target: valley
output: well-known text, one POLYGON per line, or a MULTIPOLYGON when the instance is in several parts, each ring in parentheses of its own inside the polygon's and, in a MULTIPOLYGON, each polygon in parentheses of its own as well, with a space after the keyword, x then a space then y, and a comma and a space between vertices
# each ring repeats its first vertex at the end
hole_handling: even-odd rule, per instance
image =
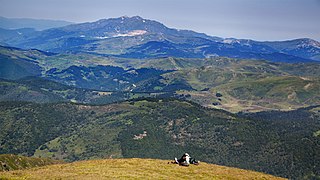
POLYGON ((35 50, 25 50, 2 47, 1 53, 5 61, 0 72, 0 77, 4 79, 10 79, 14 82, 2 82, 3 92, 0 96, 0 99, 23 100, 35 102, 49 102, 47 95, 53 97, 54 101, 72 101, 72 102, 101 104, 140 97, 172 97, 194 101, 206 107, 222 109, 232 112, 248 111, 253 112, 268 110, 288 110, 320 104, 320 73, 320 63, 280 63, 219 57, 203 59, 193 58, 173 58, 175 57, 143 60, 96 56, 91 55, 49 54, 35 50), (38 78, 28 78, 34 75, 38 78), (18 87, 17 83, 24 83, 18 87), (48 100, 37 100, 43 98, 48 100), (26 93, 29 94, 26 100, 26 93), (220 97, 215 96, 219 93, 220 97))

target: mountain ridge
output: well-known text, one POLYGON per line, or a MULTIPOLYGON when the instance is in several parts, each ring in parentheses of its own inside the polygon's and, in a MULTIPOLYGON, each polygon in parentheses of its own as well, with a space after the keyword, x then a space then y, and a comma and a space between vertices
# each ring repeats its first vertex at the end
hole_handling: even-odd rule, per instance
POLYGON ((140 55, 134 55, 133 58, 156 57, 163 57, 163 54, 167 54, 172 57, 197 57, 201 58, 213 56, 223 56, 237 58, 264 59, 277 62, 302 62, 313 61, 318 62, 320 59, 320 43, 314 40, 304 38, 286 41, 256 41, 248 39, 221 38, 187 30, 181 30, 167 27, 162 23, 152 20, 145 19, 139 16, 127 17, 123 17, 103 19, 94 22, 90 22, 68 25, 63 27, 50 29, 33 33, 25 36, 20 35, 11 39, 3 39, 1 42, 9 45, 27 49, 36 48, 44 51, 80 53, 80 52, 93 53, 130 58, 130 52, 134 49, 141 52, 143 49, 139 50, 139 46, 155 41, 161 42, 166 41, 174 44, 175 46, 166 50, 162 49, 157 55, 152 51, 145 51, 140 55), (185 53, 169 53, 172 48, 185 53))
POLYGON ((43 19, 23 18, 9 18, 0 16, 0 28, 9 29, 15 29, 28 28, 32 28, 39 31, 52 28, 65 26, 66 25, 72 24, 72 22, 65 21, 61 20, 55 20, 43 19))

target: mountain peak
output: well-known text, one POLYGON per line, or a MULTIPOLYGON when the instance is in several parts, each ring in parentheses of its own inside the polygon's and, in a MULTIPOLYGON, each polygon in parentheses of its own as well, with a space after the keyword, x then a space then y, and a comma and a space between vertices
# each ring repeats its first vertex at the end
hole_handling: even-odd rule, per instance
MULTIPOLYGON (((287 46, 283 47, 283 49, 286 48, 286 49, 299 48, 313 48, 314 50, 319 52, 320 50, 320 42, 317 41, 313 39, 307 38, 298 38, 300 39, 296 39, 284 41, 282 43, 286 45, 287 46)), ((280 42, 275 42, 278 43, 280 42)))
MULTIPOLYGON (((124 16, 112 18, 102 19, 101 19, 96 22, 112 21, 120 21, 118 22, 127 21, 125 22, 132 21, 137 22, 141 21, 142 22, 151 21, 153 20, 148 20, 143 18, 139 16, 130 16, 132 17, 125 15, 124 16)), ((152 21, 155 22, 157 21, 152 21)), ((93 21, 92 23, 94 23, 93 21)))
POLYGON ((131 18, 129 16, 125 15, 120 17, 122 19, 131 18))
POLYGON ((176 30, 167 27, 161 23, 156 21, 152 20, 145 19, 139 16, 131 16, 133 17, 125 16, 121 16, 121 17, 105 19, 101 19, 97 21, 93 22, 83 23, 64 27, 60 30, 67 32, 71 34, 76 34, 74 36, 85 38, 98 39, 106 39, 114 37, 123 37, 138 36, 146 34, 169 34, 173 32, 176 33, 176 30))
POLYGON ((133 16, 131 17, 139 20, 143 20, 143 18, 139 16, 133 16))
POLYGON ((310 46, 312 46, 320 48, 320 42, 317 41, 309 38, 301 38, 303 39, 299 39, 303 45, 304 44, 310 46))
POLYGON ((131 18, 138 19, 144 19, 142 17, 138 16, 131 16, 131 17, 127 15, 125 15, 118 18, 125 19, 133 19, 131 18))

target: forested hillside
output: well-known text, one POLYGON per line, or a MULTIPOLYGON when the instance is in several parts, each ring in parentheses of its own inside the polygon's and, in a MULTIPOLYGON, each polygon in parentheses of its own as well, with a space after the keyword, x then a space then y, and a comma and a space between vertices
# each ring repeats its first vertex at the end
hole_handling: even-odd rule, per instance
POLYGON ((150 99, 148 100, 139 100, 100 106, 93 106, 67 103, 59 104, 42 104, 10 102, 1 103, 0 109, 1 115, 0 153, 12 153, 40 157, 48 157, 56 159, 63 159, 69 161, 110 157, 133 157, 171 159, 176 156, 180 156, 181 152, 188 152, 201 161, 255 170, 289 178, 315 177, 319 175, 319 148, 320 141, 319 136, 320 124, 319 107, 313 107, 287 112, 264 112, 252 114, 243 114, 235 115, 221 110, 207 109, 191 102, 163 99, 150 99))

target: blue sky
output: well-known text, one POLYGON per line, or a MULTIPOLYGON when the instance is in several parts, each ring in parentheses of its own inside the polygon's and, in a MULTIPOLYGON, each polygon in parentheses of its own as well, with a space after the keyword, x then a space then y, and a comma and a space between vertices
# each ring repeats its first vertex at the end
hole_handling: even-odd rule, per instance
POLYGON ((119 17, 124 15, 133 16, 138 15, 144 18, 156 20, 165 24, 166 26, 181 29, 189 29, 215 36, 241 38, 246 38, 258 40, 283 40, 307 37, 320 41, 320 0, 0 0, 0 16, 20 18, 55 19, 79 22, 95 21, 99 19, 114 17, 119 17))

